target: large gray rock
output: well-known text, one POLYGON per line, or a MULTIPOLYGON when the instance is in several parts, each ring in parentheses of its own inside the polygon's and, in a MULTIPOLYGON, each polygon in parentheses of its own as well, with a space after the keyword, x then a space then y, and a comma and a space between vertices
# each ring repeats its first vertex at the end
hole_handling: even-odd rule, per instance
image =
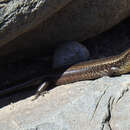
POLYGON ((64 8, 59 12, 55 14, 49 19, 45 22, 44 21, 42 27, 42 31, 43 35, 42 36, 45 41, 49 43, 58 42, 65 40, 76 40, 81 41, 85 40, 102 32, 109 29, 113 26, 120 22, 122 20, 129 16, 130 16, 130 0, 126 1, 126 0, 100 0, 74 0, 70 3, 64 8))
MULTIPOLYGON (((130 130, 130 100, 129 102, 130 96, 130 75, 123 75, 125 76, 111 78, 105 77, 92 81, 85 81, 77 82, 72 84, 64 85, 58 87, 50 91, 49 94, 46 94, 45 97, 41 97, 33 102, 31 101, 32 97, 20 101, 9 105, 1 109, 0 110, 0 129, 9 130, 7 129, 14 130, 130 130)), ((8 98, 0 100, 0 104, 9 100, 11 100, 8 98)))
POLYGON ((38 0, 19 0, 21 1, 15 0, 1 0, 0 3, 0 46, 1 46, 7 42, 15 38, 19 35, 33 28, 40 23, 45 20, 53 14, 62 8, 69 2, 72 0, 63 0, 59 1, 59 0, 38 0))
POLYGON ((44 49, 45 45, 49 47, 59 42, 69 40, 83 40, 96 35, 110 28, 124 19, 129 16, 130 8, 130 0, 107 0, 109 1, 103 0, 72 0, 43 0, 23 0, 19 1, 15 0, 2 0, 0 3, 1 8, 0 9, 0 46, 5 45, 9 41, 15 38, 21 34, 28 31, 30 29, 32 29, 37 26, 40 22, 41 24, 31 32, 26 33, 18 39, 7 44, 6 49, 0 49, 0 55, 6 53, 10 51, 18 51, 19 53, 19 49, 24 48, 22 53, 25 53, 25 50, 37 50, 37 53, 40 49, 44 49))

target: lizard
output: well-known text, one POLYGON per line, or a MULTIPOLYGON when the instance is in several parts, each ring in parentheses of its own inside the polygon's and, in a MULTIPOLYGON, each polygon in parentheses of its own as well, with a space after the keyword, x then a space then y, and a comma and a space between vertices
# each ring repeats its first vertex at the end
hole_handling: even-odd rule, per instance
POLYGON ((33 100, 37 99, 41 94, 42 92, 43 94, 47 91, 45 91, 49 86, 53 85, 55 86, 62 85, 79 81, 86 80, 92 80, 103 77, 104 76, 116 76, 124 74, 130 72, 130 48, 120 54, 115 56, 111 56, 109 57, 92 60, 89 61, 85 61, 72 65, 68 67, 63 67, 56 69, 52 69, 52 71, 46 75, 40 76, 31 80, 25 82, 19 85, 13 86, 7 89, 0 92, 0 95, 2 95, 18 90, 29 87, 35 85, 40 85, 40 86, 37 91, 34 99, 33 100))

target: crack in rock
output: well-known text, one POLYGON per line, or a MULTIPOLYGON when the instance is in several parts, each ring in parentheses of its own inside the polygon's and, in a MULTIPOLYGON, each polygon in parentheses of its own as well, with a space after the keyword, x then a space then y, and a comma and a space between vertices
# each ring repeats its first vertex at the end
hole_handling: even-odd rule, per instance
POLYGON ((105 130, 105 124, 107 124, 107 129, 112 130, 112 129, 109 122, 110 122, 111 116, 112 107, 115 99, 114 97, 110 96, 109 101, 108 99, 108 104, 107 108, 108 112, 105 114, 102 122, 102 129, 100 130, 105 130))
POLYGON ((117 96, 115 102, 116 103, 120 102, 118 101, 121 100, 121 99, 124 95, 126 93, 129 91, 128 87, 124 87, 126 88, 122 88, 121 91, 118 92, 116 96, 117 96))
POLYGON ((98 101, 95 107, 94 111, 92 115, 91 122, 92 120, 93 119, 97 109, 102 98, 105 94, 107 89, 106 89, 101 96, 98 101))

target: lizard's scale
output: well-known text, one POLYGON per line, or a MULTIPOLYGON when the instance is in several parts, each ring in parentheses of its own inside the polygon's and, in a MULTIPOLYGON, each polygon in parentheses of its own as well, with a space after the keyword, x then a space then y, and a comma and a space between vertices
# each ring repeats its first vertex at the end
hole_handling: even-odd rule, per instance
POLYGON ((106 58, 105 58, 94 60, 82 62, 71 66, 67 69, 63 71, 60 71, 63 69, 55 70, 49 75, 48 76, 46 81, 42 87, 43 88, 38 89, 36 97, 38 97, 42 91, 43 91, 49 86, 49 82, 51 85, 51 83, 57 85, 61 85, 70 83, 83 80, 86 80, 99 78, 105 76, 110 76, 119 75, 130 72, 130 48, 119 55, 106 58), (45 88, 44 86, 45 84, 45 88))
POLYGON ((130 72, 130 49, 127 50, 123 52, 119 55, 105 58, 94 60, 82 62, 71 66, 68 68, 60 68, 56 70, 54 70, 50 73, 37 78, 31 80, 19 85, 10 87, 6 90, 0 91, 0 95, 2 95, 21 89, 26 88, 33 85, 38 85, 42 84, 38 90, 36 96, 36 97, 47 88, 50 84, 57 85, 61 85, 70 83, 83 80, 86 80, 99 78, 104 76, 108 76, 119 75, 130 72))

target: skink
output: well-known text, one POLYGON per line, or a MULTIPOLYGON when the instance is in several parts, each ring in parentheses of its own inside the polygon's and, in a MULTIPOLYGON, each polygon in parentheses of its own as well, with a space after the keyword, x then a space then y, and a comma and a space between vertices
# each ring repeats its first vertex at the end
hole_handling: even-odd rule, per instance
POLYGON ((38 85, 42 84, 37 91, 35 99, 48 87, 51 85, 61 85, 71 83, 78 81, 85 80, 96 79, 105 76, 114 76, 123 74, 128 73, 130 72, 130 48, 118 55, 105 58, 98 59, 89 61, 82 62, 71 66, 67 68, 61 68, 53 70, 48 74, 31 80, 19 85, 11 87, 6 90, 1 91, 0 94, 1 95, 14 91, 28 87, 34 85, 38 85))

